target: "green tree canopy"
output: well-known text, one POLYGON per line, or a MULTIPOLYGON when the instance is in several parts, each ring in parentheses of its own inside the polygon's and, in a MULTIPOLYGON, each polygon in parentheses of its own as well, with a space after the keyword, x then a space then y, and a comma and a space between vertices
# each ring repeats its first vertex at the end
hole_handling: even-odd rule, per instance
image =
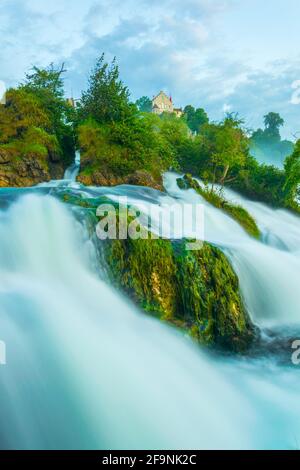
POLYGON ((277 113, 273 112, 269 112, 268 114, 264 116, 264 120, 265 130, 272 135, 276 135, 279 134, 279 130, 284 124, 284 119, 277 113))
POLYGON ((232 179, 230 172, 235 167, 242 168, 245 164, 248 151, 248 139, 244 131, 241 126, 243 122, 236 116, 229 114, 219 123, 213 123, 204 125, 201 130, 202 142, 202 150, 207 157, 207 166, 212 168, 212 173, 209 178, 214 182, 217 181, 223 185, 232 179))
POLYGON ((285 192, 287 201, 293 206, 300 197, 300 140, 298 140, 294 149, 294 152, 286 159, 284 168, 285 168, 286 181, 284 187, 285 192))
POLYGON ((152 100, 147 96, 143 96, 137 100, 135 104, 139 110, 139 111, 144 112, 151 112, 152 110, 152 100))
POLYGON ((49 115, 38 97, 34 94, 23 88, 11 89, 7 91, 5 106, 0 106, 0 154, 5 155, 5 158, 12 163, 24 157, 36 158, 46 166, 49 158, 54 161, 60 161, 62 152, 56 135, 50 132, 51 126, 51 119, 49 115))
POLYGON ((92 117, 98 123, 109 123, 123 121, 133 116, 136 111, 136 107, 129 102, 129 90, 123 83, 119 76, 119 69, 114 58, 110 65, 106 61, 104 54, 98 59, 89 79, 89 85, 87 91, 83 92, 79 109, 79 114, 82 121, 92 117))
POLYGON ((73 123, 75 119, 75 111, 67 102, 64 95, 64 90, 63 75, 66 71, 63 64, 57 69, 54 64, 50 64, 48 67, 44 68, 33 67, 32 71, 26 75, 25 83, 20 88, 24 91, 36 97, 39 101, 44 111, 46 112, 49 119, 49 124, 46 130, 50 133, 55 135, 58 141, 65 164, 66 165, 70 164, 74 157, 75 136, 74 135, 73 123))
POLYGON ((8 143, 11 139, 20 138, 31 127, 37 127, 46 130, 51 126, 51 122, 47 113, 39 99, 36 95, 31 93, 24 89, 9 89, 6 94, 6 102, 5 106, 0 106, 0 141, 3 143, 8 143))
POLYGON ((187 105, 184 109, 184 116, 189 127, 193 132, 197 132, 198 133, 202 125, 208 123, 209 121, 207 114, 203 108, 199 108, 195 109, 192 105, 187 105))

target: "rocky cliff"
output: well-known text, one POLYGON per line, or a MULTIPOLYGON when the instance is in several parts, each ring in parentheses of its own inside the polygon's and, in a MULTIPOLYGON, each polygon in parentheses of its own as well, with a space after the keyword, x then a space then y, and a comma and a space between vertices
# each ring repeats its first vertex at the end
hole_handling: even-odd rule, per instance
POLYGON ((39 183, 48 181, 51 179, 59 179, 63 177, 64 173, 63 164, 59 161, 53 162, 48 155, 42 155, 38 153, 33 153, 25 155, 17 155, 13 152, 0 148, 0 187, 23 187, 32 186, 39 183))

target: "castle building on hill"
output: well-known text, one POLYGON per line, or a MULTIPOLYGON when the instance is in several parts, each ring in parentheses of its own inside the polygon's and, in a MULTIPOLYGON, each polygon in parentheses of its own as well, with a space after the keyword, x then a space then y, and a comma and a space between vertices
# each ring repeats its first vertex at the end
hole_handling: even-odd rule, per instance
POLYGON ((175 108, 173 105, 172 98, 167 96, 163 91, 160 91, 158 95, 153 98, 152 103, 152 112, 159 115, 163 113, 164 112, 171 113, 175 113, 177 117, 180 117, 183 113, 182 109, 180 108, 175 108))

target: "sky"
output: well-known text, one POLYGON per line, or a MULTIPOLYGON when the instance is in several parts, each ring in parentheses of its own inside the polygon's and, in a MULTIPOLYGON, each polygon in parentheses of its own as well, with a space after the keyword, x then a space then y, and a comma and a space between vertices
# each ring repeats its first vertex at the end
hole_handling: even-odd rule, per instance
POLYGON ((133 101, 144 95, 151 97, 162 90, 171 95, 175 106, 180 107, 190 103, 196 107, 204 107, 212 120, 221 120, 225 112, 238 112, 249 129, 263 126, 263 116, 270 111, 279 112, 285 120, 283 136, 290 139, 300 135, 300 0, 84 0, 0 0, 0 93, 4 82, 8 88, 20 82, 33 65, 46 66, 52 62, 58 65, 64 62, 67 70, 65 77, 66 94, 77 98, 86 86, 90 71, 97 58, 104 52, 108 61, 116 56, 122 78, 130 90, 133 101))

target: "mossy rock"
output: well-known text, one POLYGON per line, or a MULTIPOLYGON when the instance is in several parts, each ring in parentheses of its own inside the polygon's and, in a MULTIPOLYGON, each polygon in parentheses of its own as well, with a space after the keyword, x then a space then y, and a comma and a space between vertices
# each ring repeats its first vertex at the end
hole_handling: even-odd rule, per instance
POLYGON ((180 178, 177 179, 177 184, 180 189, 193 189, 211 204, 220 209, 224 211, 232 218, 241 225, 242 228, 251 236, 258 239, 260 238, 261 234, 259 229, 254 218, 250 215, 246 209, 241 206, 235 204, 229 203, 226 199, 216 192, 202 187, 199 184, 191 175, 187 174, 180 178))
POLYGON ((238 279, 225 255, 217 248, 205 243, 200 250, 187 251, 185 241, 175 242, 163 239, 133 240, 113 240, 106 243, 105 256, 113 282, 120 287, 144 309, 162 319, 182 328, 198 341, 207 345, 221 347, 231 351, 245 351, 251 343, 255 336, 255 330, 245 309, 240 295, 238 279))
MULTIPOLYGON (((200 343, 213 347, 223 348, 228 351, 241 352, 246 351, 256 337, 256 330, 245 309, 240 295, 238 279, 229 261, 221 250, 207 243, 198 250, 187 250, 187 240, 172 241, 167 239, 152 238, 148 231, 148 239, 132 239, 100 240, 96 239, 102 254, 101 259, 105 261, 108 275, 115 286, 121 289, 140 307, 148 313, 182 329, 200 343)), ((107 200, 105 196, 93 199, 89 199, 62 191, 60 199, 80 208, 91 220, 93 225, 97 224, 96 207, 107 200)))
POLYGON ((240 294, 238 278, 225 255, 217 248, 205 242, 200 250, 187 251, 181 242, 174 248, 177 268, 176 272, 180 295, 181 305, 180 312, 190 327, 191 335, 203 343, 221 346, 229 350, 241 351, 247 349, 255 335, 255 329, 244 307, 240 294))

